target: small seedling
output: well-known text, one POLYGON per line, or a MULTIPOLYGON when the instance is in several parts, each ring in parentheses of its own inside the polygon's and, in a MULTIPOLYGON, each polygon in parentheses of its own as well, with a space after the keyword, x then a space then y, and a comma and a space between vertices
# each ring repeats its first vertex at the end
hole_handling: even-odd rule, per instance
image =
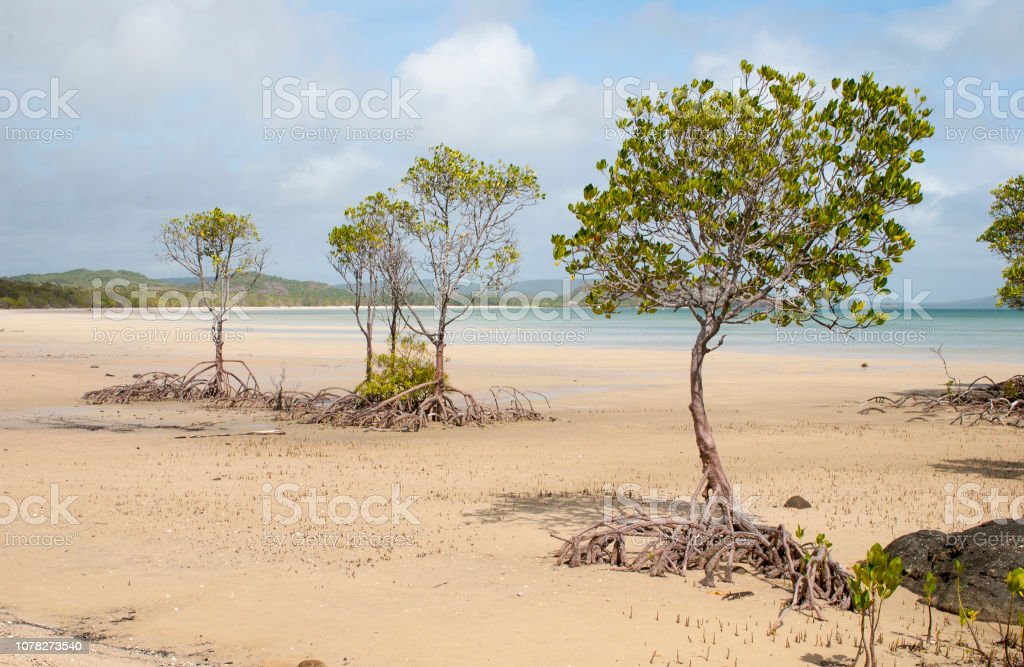
POLYGON ((933 572, 929 571, 926 575, 923 587, 923 592, 927 607, 928 621, 926 637, 926 642, 929 643, 933 642, 932 633, 933 624, 932 609, 933 596, 937 588, 937 579, 933 572))
MULTIPOLYGON (((880 545, 876 543, 869 549, 866 559, 853 567, 854 577, 849 580, 853 607, 861 616, 861 643, 854 661, 855 666, 863 653, 866 667, 876 667, 875 647, 883 602, 893 594, 903 579, 902 560, 898 557, 889 558, 880 545)), ((824 541, 824 535, 818 538, 824 541)))

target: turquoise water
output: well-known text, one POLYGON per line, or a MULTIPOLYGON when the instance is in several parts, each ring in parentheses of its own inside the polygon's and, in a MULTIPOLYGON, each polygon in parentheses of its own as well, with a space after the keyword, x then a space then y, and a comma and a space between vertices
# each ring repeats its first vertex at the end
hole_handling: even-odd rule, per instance
MULTIPOLYGON (((926 351, 941 346, 947 353, 1003 352, 1024 356, 1024 313, 1002 310, 932 309, 923 315, 916 313, 898 314, 883 325, 849 333, 831 332, 817 325, 779 329, 767 322, 725 327, 726 345, 735 349, 779 353, 787 352, 832 354, 841 351, 861 352, 909 349, 926 351)), ((696 321, 688 312, 663 311, 640 315, 633 310, 623 310, 608 318, 596 316, 584 309, 528 309, 503 311, 475 308, 449 327, 449 338, 453 345, 581 345, 605 348, 636 346, 655 349, 677 349, 690 346, 697 331, 696 321)), ((286 330, 292 334, 316 336, 361 337, 350 308, 313 309, 291 308, 249 310, 250 321, 236 321, 232 324, 256 333, 286 330)), ((420 312, 426 322, 432 314, 428 309, 420 312)), ((382 337, 386 332, 382 323, 377 329, 382 337)))

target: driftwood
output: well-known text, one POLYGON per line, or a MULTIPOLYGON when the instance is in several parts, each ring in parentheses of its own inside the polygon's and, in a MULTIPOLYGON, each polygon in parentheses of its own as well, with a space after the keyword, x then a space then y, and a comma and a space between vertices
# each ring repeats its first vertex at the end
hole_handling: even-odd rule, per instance
MULTIPOLYGON (((1024 375, 1016 375, 998 383, 985 375, 964 386, 951 384, 944 393, 922 392, 907 393, 895 399, 887 396, 875 396, 868 400, 859 413, 886 412, 882 406, 890 408, 915 408, 924 415, 950 411, 955 414, 950 423, 972 425, 987 423, 1024 428, 1024 375)), ((919 420, 923 417, 919 414, 910 420, 919 420)))

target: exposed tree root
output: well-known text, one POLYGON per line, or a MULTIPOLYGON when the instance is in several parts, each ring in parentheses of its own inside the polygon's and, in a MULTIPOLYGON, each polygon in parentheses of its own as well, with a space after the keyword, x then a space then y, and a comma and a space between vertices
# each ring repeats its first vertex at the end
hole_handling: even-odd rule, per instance
POLYGON ((241 405, 262 405, 265 400, 255 377, 245 362, 238 360, 225 360, 220 366, 214 361, 201 362, 182 375, 156 371, 135 376, 134 382, 87 392, 82 398, 93 404, 169 400, 192 401, 212 399, 228 406, 241 405))
MULTIPOLYGON (((903 395, 895 399, 885 396, 876 396, 866 401, 867 405, 860 410, 861 414, 886 411, 878 405, 894 408, 917 408, 921 414, 931 414, 950 410, 955 414, 950 423, 972 426, 982 422, 1024 428, 1024 375, 1016 375, 1002 382, 996 382, 987 376, 982 376, 965 386, 959 385, 954 389, 952 385, 943 393, 914 392, 903 395)), ((921 419, 920 414, 910 420, 921 419)))
POLYGON ((823 618, 821 603, 849 610, 851 598, 848 582, 850 574, 830 557, 827 544, 801 543, 783 527, 756 524, 713 495, 703 507, 696 504, 699 495, 695 493, 690 506, 701 510, 691 512, 689 516, 654 517, 640 511, 597 523, 567 540, 556 556, 558 564, 571 566, 604 563, 634 571, 645 571, 654 576, 673 574, 684 575, 690 570, 703 572, 702 585, 713 586, 719 574, 724 582, 731 582, 734 568, 743 566, 752 573, 771 579, 789 580, 793 590, 792 599, 780 612, 778 624, 790 610, 811 612, 819 619, 823 618))
POLYGON ((435 382, 420 384, 386 400, 374 402, 354 392, 339 388, 328 388, 314 393, 283 390, 279 385, 272 392, 263 392, 247 365, 241 361, 226 361, 218 377, 216 362, 202 362, 183 375, 160 372, 152 372, 136 376, 135 381, 88 392, 82 397, 93 404, 168 400, 191 401, 208 400, 218 407, 243 407, 266 408, 281 411, 289 418, 306 423, 318 423, 371 429, 416 431, 432 422, 457 426, 508 421, 539 420, 545 418, 534 406, 534 400, 541 400, 550 408, 547 398, 539 394, 530 395, 512 387, 498 386, 490 388, 490 401, 482 402, 465 392, 447 385, 439 395, 434 390, 435 382), (228 369, 227 364, 236 364, 237 372, 228 369))
MULTIPOLYGON (((349 392, 337 395, 336 390, 325 390, 312 395, 308 394, 293 396, 288 409, 292 417, 300 421, 385 430, 418 430, 431 422, 458 426, 506 421, 539 420, 544 418, 527 394, 512 387, 491 387, 491 401, 484 403, 477 401, 472 395, 449 386, 438 396, 433 390, 435 383, 427 382, 413 387, 391 398, 374 403, 355 393, 349 392)), ((537 395, 547 404, 547 398, 537 395)))

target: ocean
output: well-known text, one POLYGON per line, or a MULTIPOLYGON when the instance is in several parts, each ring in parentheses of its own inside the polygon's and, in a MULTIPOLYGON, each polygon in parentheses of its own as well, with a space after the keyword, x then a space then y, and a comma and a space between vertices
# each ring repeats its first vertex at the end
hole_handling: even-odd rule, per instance
MULTIPOLYGON (((831 331, 815 324, 779 328, 767 322, 724 326, 725 345, 733 349, 771 353, 825 354, 874 352, 926 352, 941 346, 944 354, 1024 355, 1024 313, 1004 310, 931 309, 894 313, 886 324, 849 332, 831 331)), ((661 311, 640 315, 633 309, 624 309, 607 318, 583 308, 537 308, 507 309, 473 308, 449 327, 448 338, 452 345, 533 345, 548 346, 581 345, 603 348, 638 347, 675 350, 691 347, 698 325, 688 312, 661 311)), ((271 308, 246 310, 247 320, 236 317, 227 325, 255 333, 284 333, 299 336, 361 337, 351 307, 330 308, 271 308)), ((386 336, 386 326, 379 322, 374 335, 386 336)), ((418 310, 426 322, 432 313, 430 308, 418 310)))

